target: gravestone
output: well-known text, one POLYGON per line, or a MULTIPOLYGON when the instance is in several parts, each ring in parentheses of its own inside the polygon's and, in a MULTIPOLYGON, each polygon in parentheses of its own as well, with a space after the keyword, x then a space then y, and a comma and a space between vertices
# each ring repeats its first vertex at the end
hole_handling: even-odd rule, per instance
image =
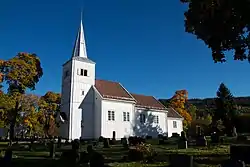
POLYGON ((108 138, 104 138, 103 142, 104 148, 110 148, 109 143, 109 139, 108 138))
POLYGON ((237 133, 236 127, 234 125, 233 130, 233 135, 232 133, 233 137, 237 137, 238 136, 237 133))
POLYGON ((211 143, 214 144, 218 144, 220 141, 220 137, 218 133, 217 132, 213 132, 211 135, 211 143))
POLYGON ((58 137, 57 146, 57 148, 61 148, 62 140, 62 138, 60 137, 58 137))
POLYGON ((205 136, 203 135, 201 127, 199 127, 197 128, 198 132, 197 130, 196 142, 196 146, 200 146, 204 147, 207 146, 207 141, 205 136))
POLYGON ((55 150, 56 152, 55 148, 55 144, 54 140, 51 140, 50 144, 49 145, 49 149, 50 153, 49 151, 49 157, 53 159, 55 158, 55 150))
POLYGON ((73 162, 71 163, 77 164, 80 160, 80 151, 79 153, 80 149, 80 140, 76 139, 74 140, 73 140, 71 144, 72 146, 72 154, 73 160, 72 158, 73 162))
POLYGON ((238 160, 229 160, 225 161, 222 165, 221 163, 221 167, 245 167, 246 166, 244 161, 238 160))
POLYGON ((121 139, 122 144, 124 148, 128 148, 128 142, 127 137, 126 139, 125 137, 121 139))
POLYGON ((178 142, 178 149, 187 149, 188 145, 187 144, 187 139, 186 135, 184 131, 182 131, 181 134, 181 136, 178 142))

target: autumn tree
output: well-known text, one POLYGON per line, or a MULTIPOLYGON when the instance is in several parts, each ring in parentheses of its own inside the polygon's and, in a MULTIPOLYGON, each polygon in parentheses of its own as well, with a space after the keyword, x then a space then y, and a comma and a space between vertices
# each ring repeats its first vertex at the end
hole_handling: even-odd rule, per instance
MULTIPOLYGON (((43 71, 40 62, 39 58, 34 54, 26 53, 18 53, 16 56, 10 59, 5 61, 3 60, 0 61, 0 71, 2 78, 2 83, 4 83, 8 86, 7 89, 6 97, 9 97, 11 102, 8 107, 7 111, 8 119, 10 127, 10 143, 11 145, 13 138, 14 140, 14 130, 18 116, 22 110, 21 102, 22 96, 23 95, 24 95, 26 90, 29 89, 34 90, 35 88, 36 83, 38 83, 43 74, 43 71)), ((4 106, 0 106, 0 108, 2 107, 4 106)))
POLYGON ((238 113, 236 105, 234 101, 234 98, 230 91, 226 86, 225 84, 221 83, 217 92, 217 98, 215 99, 216 109, 214 113, 214 122, 218 121, 219 120, 223 121, 223 123, 227 131, 226 133, 231 135, 231 131, 233 127, 234 120, 239 113, 238 113))
POLYGON ((184 119, 183 126, 185 130, 187 130, 189 126, 190 125, 192 120, 191 116, 188 112, 185 105, 187 102, 188 96, 188 92, 185 90, 180 90, 176 91, 174 96, 171 98, 169 106, 175 109, 184 119))
POLYGON ((240 1, 232 0, 181 0, 181 2, 188 5, 188 10, 184 13, 185 17, 185 31, 196 36, 197 38, 202 40, 212 52, 212 57, 215 62, 226 62, 225 52, 230 50, 234 51, 234 60, 243 60, 247 59, 250 60, 250 53, 249 49, 250 45, 250 18, 249 14, 250 8, 250 0, 238 0, 240 1))
POLYGON ((58 126, 59 126, 55 119, 58 113, 59 115, 60 113, 60 108, 61 96, 59 93, 55 93, 50 91, 40 98, 39 103, 39 111, 43 113, 39 119, 39 120, 44 126, 45 135, 48 136, 53 136, 54 133, 55 135, 58 126))
POLYGON ((39 97, 33 94, 24 94, 21 99, 22 113, 20 116, 21 123, 28 131, 30 135, 33 134, 42 134, 43 130, 43 125, 38 121, 40 116, 43 114, 38 110, 39 108, 39 97))

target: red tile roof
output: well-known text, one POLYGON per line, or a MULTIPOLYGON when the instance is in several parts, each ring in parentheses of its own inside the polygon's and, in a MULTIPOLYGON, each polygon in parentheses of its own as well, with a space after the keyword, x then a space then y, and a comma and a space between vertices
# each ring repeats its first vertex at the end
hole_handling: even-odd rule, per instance
POLYGON ((135 94, 131 94, 136 100, 136 106, 139 107, 145 107, 153 109, 164 110, 166 110, 166 107, 162 104, 156 99, 152 96, 148 96, 135 94))
POLYGON ((175 118, 183 118, 178 112, 177 114, 177 110, 176 112, 173 108, 167 108, 168 112, 168 117, 175 118))
POLYGON ((137 107, 143 107, 151 109, 166 110, 168 111, 168 117, 177 118, 183 118, 172 108, 167 108, 155 98, 153 96, 149 96, 134 94, 130 94, 120 83, 111 81, 103 80, 96 80, 95 83, 95 87, 101 95, 104 98, 122 100, 131 101, 135 101, 137 107))
POLYGON ((120 83, 111 81, 103 80, 95 80, 95 86, 96 88, 103 98, 105 98, 121 100, 131 101, 135 101, 135 100, 129 93, 120 83))

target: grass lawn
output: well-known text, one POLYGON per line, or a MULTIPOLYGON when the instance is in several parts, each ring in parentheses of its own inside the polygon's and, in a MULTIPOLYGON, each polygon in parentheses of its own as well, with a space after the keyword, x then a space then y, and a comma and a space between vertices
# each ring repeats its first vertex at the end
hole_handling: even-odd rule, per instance
MULTIPOLYGON (((110 147, 112 148, 105 149, 100 146, 95 147, 95 150, 101 153, 105 158, 107 165, 114 167, 158 167, 164 167, 168 166, 168 158, 169 154, 182 154, 193 155, 194 159, 197 163, 202 164, 201 167, 218 167, 222 161, 229 158, 229 145, 212 146, 208 148, 202 148, 194 147, 186 149, 181 150, 177 149, 176 145, 158 145, 154 144, 153 147, 158 153, 157 159, 157 163, 151 164, 143 164, 135 162, 124 162, 122 157, 126 156, 128 151, 124 149, 121 145, 115 145, 110 147)), ((43 145, 39 144, 34 144, 34 151, 29 151, 27 147, 21 146, 26 144, 20 144, 17 146, 13 146, 14 160, 12 167, 28 167, 32 166, 39 167, 59 167, 64 166, 58 160, 62 151, 65 150, 70 149, 70 146, 63 146, 62 149, 57 149, 56 158, 55 160, 48 158, 49 153, 47 148, 43 145)), ((0 143, 0 150, 7 147, 7 143, 0 143)), ((86 145, 81 145, 81 151, 86 151, 86 145)))

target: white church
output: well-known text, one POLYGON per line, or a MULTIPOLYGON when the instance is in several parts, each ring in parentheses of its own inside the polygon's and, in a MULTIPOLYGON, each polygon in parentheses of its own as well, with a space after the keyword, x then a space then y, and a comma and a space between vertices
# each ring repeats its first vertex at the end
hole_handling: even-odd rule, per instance
POLYGON ((68 119, 62 121, 64 122, 60 127, 60 135, 62 138, 71 140, 80 138, 85 139, 96 139, 100 137, 113 138, 119 139, 124 137, 133 136, 149 136, 156 137, 160 134, 171 136, 173 132, 180 134, 183 129, 183 119, 173 108, 167 108, 163 105, 155 98, 151 96, 142 95, 131 93, 120 83, 111 81, 95 79, 95 67, 96 63, 91 60, 87 57, 86 46, 82 21, 81 22, 77 36, 72 56, 63 66, 62 87, 61 115, 68 119))

